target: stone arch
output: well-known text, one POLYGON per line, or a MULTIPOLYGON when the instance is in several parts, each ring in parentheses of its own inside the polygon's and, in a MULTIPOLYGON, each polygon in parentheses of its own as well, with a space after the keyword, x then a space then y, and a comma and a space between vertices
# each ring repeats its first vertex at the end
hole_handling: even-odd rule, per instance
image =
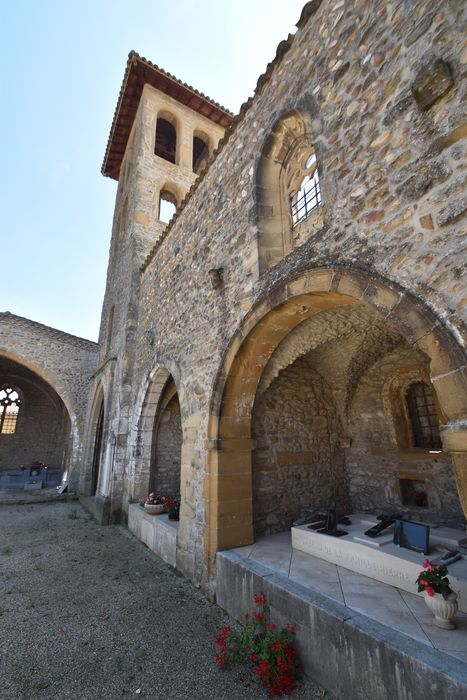
POLYGON ((319 121, 315 118, 317 109, 314 99, 304 96, 298 103, 282 113, 276 120, 263 144, 257 164, 255 176, 259 246, 259 264, 261 272, 275 265, 295 247, 302 244, 312 233, 321 229, 323 225, 323 209, 321 205, 322 146, 316 148, 317 134, 321 131, 319 121), (307 185, 303 188, 305 181, 309 181, 307 185))
POLYGON ((165 183, 160 189, 158 195, 158 219, 165 223, 169 222, 176 212, 182 197, 180 193, 179 188, 172 183, 165 183))
POLYGON ((52 386, 26 367, 2 356, 0 360, 0 483, 7 488, 22 488, 32 466, 39 466, 40 487, 56 485, 68 477, 70 457, 70 446, 71 422, 66 406, 52 386))
MULTIPOLYGON (((392 429, 392 442, 397 449, 407 449, 413 447, 413 437, 411 433, 411 423, 406 398, 407 393, 411 385, 421 382, 431 386, 429 368, 428 364, 406 371, 402 374, 399 373, 389 379, 385 384, 383 392, 383 399, 386 410, 391 419, 392 429)), ((445 419, 437 401, 436 403, 438 422, 443 425, 445 419)))
POLYGON ((251 415, 258 385, 265 367, 275 348, 302 321, 323 310, 350 305, 369 305, 398 330, 409 344, 429 356, 431 377, 446 422, 442 431, 444 447, 453 457, 460 500, 467 515, 467 430, 467 388, 465 354, 448 329, 442 324, 434 313, 401 287, 378 276, 344 269, 321 268, 309 271, 287 284, 279 285, 251 311, 230 343, 217 379, 211 405, 210 430, 211 445, 208 470, 209 478, 208 528, 206 546, 210 556, 219 549, 247 544, 253 540, 252 517, 251 454, 253 446, 251 434, 251 415))
POLYGON ((135 407, 133 423, 130 434, 131 459, 130 464, 130 477, 129 482, 131 490, 130 498, 134 500, 143 500, 147 495, 151 474, 151 462, 153 455, 153 432, 156 419, 161 400, 168 382, 172 379, 178 396, 180 400, 180 382, 177 368, 171 363, 166 363, 170 368, 157 363, 144 379, 139 390, 135 407))
POLYGON ((160 110, 157 115, 156 122, 154 151, 155 155, 174 164, 178 164, 180 147, 179 140, 179 120, 172 112, 165 110, 160 110))
POLYGON ((86 458, 82 475, 81 489, 84 494, 94 497, 99 492, 100 481, 102 477, 102 464, 104 443, 103 436, 106 417, 105 408, 106 404, 104 386, 100 381, 94 391, 90 412, 90 416, 87 439, 86 458))
POLYGON ((49 370, 43 367, 38 365, 29 359, 15 352, 0 349, 0 356, 12 360, 33 372, 51 386, 62 400, 66 407, 69 414, 73 429, 75 428, 78 432, 78 420, 77 416, 78 412, 76 401, 70 392, 60 381, 59 377, 49 370))
POLYGON ((31 371, 51 387, 61 400, 66 408, 70 422, 70 432, 67 450, 68 458, 68 470, 64 473, 64 477, 68 477, 72 471, 78 472, 80 466, 82 451, 82 442, 81 431, 82 427, 78 418, 78 408, 77 403, 74 397, 57 375, 48 369, 35 363, 30 359, 23 356, 16 352, 0 349, 0 358, 4 358, 12 361, 31 371))
POLYGON ((192 158, 192 169, 195 174, 199 174, 206 166, 208 162, 210 154, 212 151, 212 142, 208 134, 199 129, 195 129, 193 133, 192 158))
POLYGON ((177 389, 173 379, 170 375, 161 393, 153 426, 149 489, 163 495, 170 496, 176 500, 180 500, 181 460, 181 452, 183 439, 180 404, 177 389))

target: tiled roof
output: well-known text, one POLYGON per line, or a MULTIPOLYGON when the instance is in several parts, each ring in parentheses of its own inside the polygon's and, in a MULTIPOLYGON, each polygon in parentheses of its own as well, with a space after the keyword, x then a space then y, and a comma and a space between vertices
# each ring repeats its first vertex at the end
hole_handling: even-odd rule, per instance
POLYGON ((118 180, 123 156, 137 110, 144 85, 149 84, 221 126, 225 128, 229 127, 234 115, 228 110, 202 93, 132 51, 129 56, 113 120, 101 172, 104 175, 118 180))

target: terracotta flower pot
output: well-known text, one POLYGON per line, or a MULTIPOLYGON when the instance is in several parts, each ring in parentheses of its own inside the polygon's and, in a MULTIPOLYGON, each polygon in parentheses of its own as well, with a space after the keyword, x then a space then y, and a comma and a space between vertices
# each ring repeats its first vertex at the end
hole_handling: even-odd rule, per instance
POLYGON ((154 515, 162 514, 164 512, 165 506, 162 504, 153 504, 145 503, 144 506, 145 509, 149 514, 154 515))
POLYGON ((456 625, 451 620, 458 611, 457 596, 456 592, 451 592, 445 600, 440 593, 434 593, 436 594, 430 597, 425 590, 424 598, 427 605, 434 615, 434 624, 443 629, 450 630, 455 629, 456 625))

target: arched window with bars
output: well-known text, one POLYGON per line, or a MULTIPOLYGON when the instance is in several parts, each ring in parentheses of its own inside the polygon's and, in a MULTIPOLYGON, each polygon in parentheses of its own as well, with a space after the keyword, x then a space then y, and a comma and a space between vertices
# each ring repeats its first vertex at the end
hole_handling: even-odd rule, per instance
POLYGON ((323 226, 322 183, 320 166, 311 129, 311 118, 306 112, 292 111, 277 121, 265 141, 258 164, 256 185, 258 222, 259 264, 261 273, 275 265, 295 248, 301 245, 311 236, 320 231, 323 226))
POLYGON ((295 182, 292 180, 289 186, 290 211, 292 219, 292 224, 294 227, 309 217, 311 213, 319 207, 321 203, 321 195, 316 156, 315 152, 310 145, 309 155, 305 156, 301 171, 294 172, 295 178, 295 182))
POLYGON ((434 397, 430 388, 425 382, 416 382, 410 385, 406 394, 406 403, 412 432, 413 444, 414 447, 434 449, 440 449, 442 446, 439 429, 439 425, 434 397))

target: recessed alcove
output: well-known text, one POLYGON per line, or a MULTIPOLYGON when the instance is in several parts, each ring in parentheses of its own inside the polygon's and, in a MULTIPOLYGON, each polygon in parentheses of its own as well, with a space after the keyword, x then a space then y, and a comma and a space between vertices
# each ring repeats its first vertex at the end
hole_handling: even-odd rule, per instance
POLYGON ((410 476, 406 475, 398 478, 402 505, 411 507, 424 508, 428 508, 430 504, 429 503, 428 494, 425 480, 422 479, 417 476, 410 476))

